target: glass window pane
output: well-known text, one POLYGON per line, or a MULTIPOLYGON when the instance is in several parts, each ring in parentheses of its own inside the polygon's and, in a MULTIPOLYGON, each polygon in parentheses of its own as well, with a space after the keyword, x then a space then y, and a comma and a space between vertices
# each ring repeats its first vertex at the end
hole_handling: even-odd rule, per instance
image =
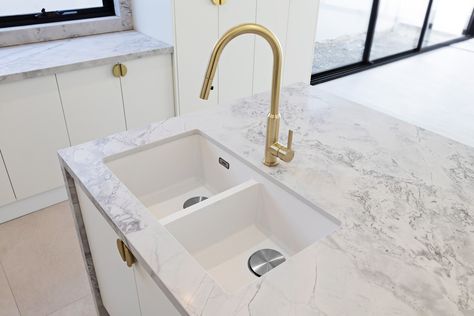
POLYGON ((8 16, 26 14, 38 13, 44 8, 48 11, 57 11, 86 8, 99 7, 103 6, 102 0, 31 0, 1 0, 2 3, 0 7, 0 16, 8 16))
POLYGON ((474 0, 434 0, 428 28, 425 36, 423 45, 426 46, 448 41, 462 36, 464 31, 467 27, 474 7, 474 0))
POLYGON ((315 53, 313 65, 313 74, 351 64, 361 62, 364 49, 370 15, 372 7, 372 0, 321 0, 320 5, 317 30, 316 35, 315 53))
POLYGON ((415 49, 418 44, 429 1, 427 0, 381 0, 380 4, 379 11, 370 58, 372 60, 415 49))

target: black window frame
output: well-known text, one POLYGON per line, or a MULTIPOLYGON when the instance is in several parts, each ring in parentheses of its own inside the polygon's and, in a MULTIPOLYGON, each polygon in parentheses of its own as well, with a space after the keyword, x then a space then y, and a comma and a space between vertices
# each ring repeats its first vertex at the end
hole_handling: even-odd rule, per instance
POLYGON ((339 78, 359 72, 380 66, 406 58, 447 46, 460 42, 474 38, 474 9, 473 9, 470 20, 466 29, 460 37, 447 41, 427 46, 423 46, 424 38, 429 26, 429 20, 433 6, 434 0, 429 0, 420 35, 418 42, 417 47, 413 49, 377 59, 371 60, 370 55, 374 37, 378 16, 379 9, 381 0, 373 0, 373 3, 368 26, 368 30, 363 54, 362 61, 333 69, 331 69, 317 73, 311 75, 311 85, 315 85, 339 78))
POLYGON ((115 9, 114 0, 102 0, 102 7, 97 7, 56 11, 48 11, 47 7, 39 12, 28 14, 5 16, 0 16, 0 29, 3 28, 32 25, 44 24, 48 23, 61 22, 94 18, 111 16, 115 16, 115 9))

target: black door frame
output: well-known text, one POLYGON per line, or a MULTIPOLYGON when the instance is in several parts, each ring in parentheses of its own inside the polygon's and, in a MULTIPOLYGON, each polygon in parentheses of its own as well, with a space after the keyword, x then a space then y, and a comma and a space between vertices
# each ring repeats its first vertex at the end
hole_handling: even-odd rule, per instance
POLYGON ((366 39, 361 61, 360 62, 344 66, 311 75, 311 85, 314 85, 325 82, 362 71, 384 65, 396 61, 430 51, 469 39, 474 38, 474 8, 470 20, 467 28, 462 36, 448 41, 424 47, 423 44, 430 21, 430 17, 434 0, 429 0, 417 46, 415 49, 402 52, 374 60, 370 60, 370 53, 371 53, 381 0, 373 0, 366 39))

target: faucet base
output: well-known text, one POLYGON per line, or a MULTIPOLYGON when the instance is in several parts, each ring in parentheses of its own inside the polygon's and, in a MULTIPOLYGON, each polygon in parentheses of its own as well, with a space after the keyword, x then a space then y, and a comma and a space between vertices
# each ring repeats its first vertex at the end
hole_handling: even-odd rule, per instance
POLYGON ((263 163, 265 165, 271 167, 278 165, 279 163, 278 161, 268 162, 264 160, 263 163))

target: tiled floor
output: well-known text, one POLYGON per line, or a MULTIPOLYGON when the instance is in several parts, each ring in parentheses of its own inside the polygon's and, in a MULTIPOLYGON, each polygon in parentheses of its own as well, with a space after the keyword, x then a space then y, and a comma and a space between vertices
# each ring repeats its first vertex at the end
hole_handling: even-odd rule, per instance
POLYGON ((474 80, 472 76, 474 72, 474 39, 454 46, 440 49, 352 75, 318 85, 318 87, 347 99, 432 131, 470 146, 474 146, 474 80))
POLYGON ((13 316, 17 315, 28 316, 93 316, 95 312, 91 294, 89 288, 85 269, 80 252, 79 242, 76 236, 73 220, 68 204, 64 202, 15 220, 0 225, 0 316, 13 316))

